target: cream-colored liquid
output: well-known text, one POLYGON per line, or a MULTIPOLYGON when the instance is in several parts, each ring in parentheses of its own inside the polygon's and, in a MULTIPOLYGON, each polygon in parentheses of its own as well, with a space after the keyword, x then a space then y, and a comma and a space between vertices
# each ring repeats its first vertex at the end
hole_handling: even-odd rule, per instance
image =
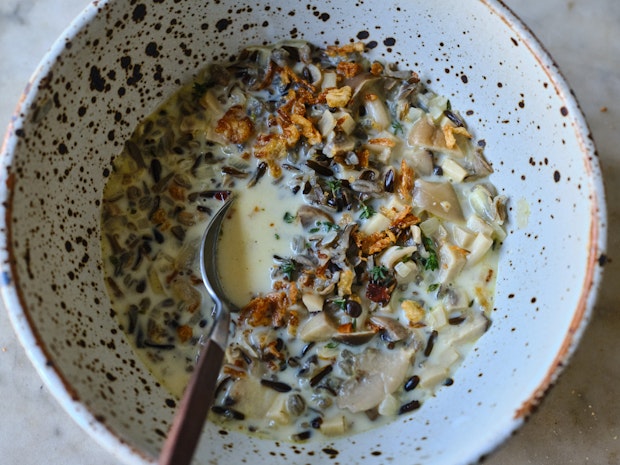
POLYGON ((274 254, 283 257, 291 254, 290 244, 293 236, 299 232, 299 225, 284 222, 285 213, 294 214, 300 206, 300 197, 295 197, 284 189, 274 186, 270 179, 264 179, 251 189, 241 189, 235 193, 236 198, 229 215, 223 224, 218 253, 218 268, 223 287, 230 301, 241 307, 258 294, 265 294, 271 291, 270 269, 273 264, 274 254))
MULTIPOLYGON (((103 253, 112 303, 124 331, 156 378, 176 397, 181 397, 213 319, 211 302, 199 278, 198 252, 201 238, 210 217, 221 204, 210 190, 232 190, 236 198, 222 226, 217 255, 219 275, 228 298, 238 307, 252 310, 250 301, 256 297, 286 292, 291 319, 284 326, 271 319, 254 327, 245 320, 244 311, 234 315, 225 366, 219 377, 223 386, 215 403, 220 408, 232 405, 245 415, 245 420, 212 415, 228 427, 282 440, 296 440, 294 435, 310 428, 309 423, 318 415, 327 422, 344 417, 348 426, 341 431, 320 432, 326 436, 355 433, 394 419, 403 403, 428 400, 452 376, 476 339, 485 331, 492 305, 498 253, 493 246, 481 260, 468 264, 438 292, 441 269, 427 269, 421 255, 430 253, 417 238, 414 270, 399 277, 390 301, 381 305, 370 304, 365 282, 348 283, 349 291, 338 294, 339 287, 348 288, 345 278, 327 292, 321 282, 331 263, 321 262, 321 270, 307 268, 287 276, 275 256, 288 261, 310 257, 318 262, 333 253, 337 246, 325 238, 335 230, 342 234, 353 221, 361 230, 374 220, 363 217, 359 202, 348 203, 340 213, 315 198, 304 199, 299 187, 318 177, 300 157, 278 180, 267 174, 249 188, 249 176, 255 172, 257 160, 248 159, 239 144, 219 145, 208 139, 213 129, 200 126, 205 105, 219 105, 228 97, 228 106, 243 101, 223 88, 193 110, 199 117, 188 123, 182 110, 189 100, 196 100, 190 85, 164 105, 165 112, 153 116, 156 128, 150 135, 143 124, 136 133, 135 144, 141 147, 147 162, 141 165, 125 153, 115 160, 115 170, 106 187, 103 221, 103 253), (370 420, 366 412, 336 405, 346 395, 336 391, 344 380, 360 377, 344 367, 348 361, 369 349, 378 350, 386 363, 400 351, 415 352, 407 367, 390 376, 419 377, 421 383, 411 392, 402 385, 385 396, 377 406, 379 418, 370 420), (390 319, 408 331, 408 337, 389 346, 376 329, 373 340, 350 346, 324 331, 325 337, 302 338, 302 328, 316 315, 338 301, 357 296, 366 313, 349 317, 338 310, 338 329, 352 323, 353 333, 365 328, 369 314, 390 319), (330 221, 304 230, 296 216, 300 206, 310 204, 329 213, 330 221), (172 150, 170 138, 182 145, 189 127, 194 127, 192 143, 182 157, 172 150), (291 395, 304 397, 304 411, 289 415, 284 407, 291 395), (419 303, 425 312, 422 320, 413 320, 405 311, 404 301, 419 303), (332 368, 323 386, 313 385, 310 379, 329 363, 332 368), (291 392, 281 392, 263 384, 264 380, 288 384, 291 392), (239 167, 243 173, 230 176, 222 174, 229 167, 239 167), (431 332, 437 332, 432 352, 426 350, 431 332), (328 297, 323 301, 303 298, 318 294, 328 297), (152 164, 156 158, 161 164, 158 175, 152 164), (279 346, 275 354, 266 349, 279 346), (460 316, 463 322, 448 321, 460 316), (306 295, 294 297, 296 290, 306 295)), ((386 160, 382 154, 372 153, 370 158, 381 170, 400 167, 407 141, 399 140, 386 160)), ((352 170, 350 177, 338 162, 332 175, 319 174, 331 182, 362 179, 360 170, 352 170)), ((369 130, 368 136, 388 139, 400 132, 406 135, 415 120, 397 122, 390 133, 369 130)), ((470 183, 454 186, 466 219, 474 213, 469 206, 470 183)), ((363 199, 377 210, 398 204, 386 189, 381 195, 363 199)), ((255 92, 251 97, 273 102, 283 97, 277 89, 255 92)), ((437 246, 452 239, 448 221, 435 232, 437 246)), ((381 253, 365 257, 357 268, 381 263, 381 253)), ((446 180, 440 175, 415 173, 429 181, 446 180)), ((368 282, 370 271, 356 273, 357 278, 368 282)), ((308 107, 307 116, 319 120, 320 114, 308 107)), ((264 129, 270 126, 259 118, 253 122, 264 129)), ((274 113, 266 111, 259 116, 267 121, 274 113)), ((410 241, 397 247, 413 244, 414 233, 409 232, 410 241)), ((521 218, 530 212, 520 205, 521 218)), ((413 205, 415 214, 428 215, 413 205)), ((343 273, 351 263, 345 263, 343 273)))

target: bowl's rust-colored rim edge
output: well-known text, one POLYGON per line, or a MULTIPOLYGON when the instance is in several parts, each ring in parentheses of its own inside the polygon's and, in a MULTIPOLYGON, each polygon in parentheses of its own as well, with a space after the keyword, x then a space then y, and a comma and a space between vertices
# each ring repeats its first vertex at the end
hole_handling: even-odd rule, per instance
POLYGON ((502 0, 480 0, 494 14, 500 19, 520 38, 521 42, 538 62, 546 74, 558 96, 563 102, 571 118, 571 123, 583 155, 583 160, 588 177, 592 182, 590 187, 592 194, 590 201, 590 223, 587 252, 588 258, 581 293, 566 335, 557 353, 544 378, 515 412, 513 428, 505 432, 505 437, 496 437, 496 443, 488 449, 487 453, 481 454, 479 461, 502 444, 507 437, 518 429, 536 409, 566 367, 577 347, 592 315, 602 279, 603 269, 606 259, 607 228, 606 223, 607 214, 603 178, 592 133, 574 92, 555 61, 534 33, 502 0))
POLYGON ((81 402, 79 394, 70 384, 65 376, 53 362, 53 358, 44 343, 29 312, 19 279, 16 267, 17 260, 10 246, 13 242, 13 233, 12 222, 14 193, 18 182, 15 173, 10 170, 10 164, 19 135, 19 124, 24 118, 33 99, 32 91, 44 81, 50 68, 58 59, 68 42, 105 7, 109 0, 93 0, 70 24, 47 51, 27 83, 21 94, 5 133, 0 151, 0 182, 4 183, 0 211, 4 210, 0 220, 5 224, 0 224, 0 246, 3 258, 0 268, 2 279, 0 285, 0 296, 5 307, 14 330, 29 359, 50 392, 71 418, 113 456, 126 463, 140 461, 145 465, 153 463, 152 458, 125 441, 106 424, 104 419, 95 413, 85 404, 81 402))

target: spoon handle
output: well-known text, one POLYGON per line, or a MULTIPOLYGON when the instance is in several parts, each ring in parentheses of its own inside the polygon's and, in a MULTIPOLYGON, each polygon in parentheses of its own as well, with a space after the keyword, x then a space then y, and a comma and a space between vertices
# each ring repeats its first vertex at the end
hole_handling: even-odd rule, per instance
POLYGON ((209 338, 203 347, 194 372, 183 396, 172 425, 159 457, 158 465, 187 465, 191 462, 205 422, 208 411, 212 403, 219 371, 224 355, 224 350, 209 338))

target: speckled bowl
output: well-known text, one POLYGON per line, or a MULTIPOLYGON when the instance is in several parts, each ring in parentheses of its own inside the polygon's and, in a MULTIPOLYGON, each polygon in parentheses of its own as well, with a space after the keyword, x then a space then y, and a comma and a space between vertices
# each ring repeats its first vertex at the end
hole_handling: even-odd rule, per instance
POLYGON ((450 0, 360 1, 268 0, 262 3, 224 0, 178 1, 95 0, 51 48, 29 85, 4 142, 1 163, 0 255, 2 295, 18 335, 49 389, 77 422, 119 459, 129 464, 148 464, 160 449, 176 404, 136 358, 111 312, 104 284, 99 243, 101 194, 114 157, 139 121, 211 60, 226 60, 244 44, 267 43, 287 38, 304 38, 319 45, 364 40, 374 56, 418 71, 437 93, 448 95, 454 107, 465 113, 476 137, 487 141, 486 154, 496 168, 492 180, 510 199, 508 237, 502 250, 493 324, 460 370, 456 380, 414 414, 375 431, 323 443, 287 444, 249 438, 206 424, 196 464, 393 463, 450 465, 474 462, 491 451, 524 421, 569 358, 591 313, 600 279, 606 226, 603 188, 595 149, 580 109, 553 62, 525 27, 501 3, 491 0, 469 0, 456 5, 450 0))

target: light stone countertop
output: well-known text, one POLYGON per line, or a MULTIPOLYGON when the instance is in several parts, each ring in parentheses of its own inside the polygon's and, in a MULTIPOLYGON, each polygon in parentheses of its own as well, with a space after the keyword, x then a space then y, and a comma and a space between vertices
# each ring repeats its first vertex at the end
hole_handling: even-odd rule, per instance
MULTIPOLYGON (((527 424, 497 452, 485 460, 485 465, 568 465, 572 464, 613 465, 620 463, 620 316, 616 313, 620 300, 620 234, 620 142, 620 0, 504 0, 533 31, 554 58, 575 92, 591 128, 598 149, 607 187, 609 226, 608 261, 601 295, 590 324, 570 365, 527 424)), ((61 408, 43 385, 14 334, 6 312, 0 307, 0 465, 121 465, 89 437, 61 408)), ((88 0, 0 0, 0 128, 3 133, 23 88, 47 49, 76 15, 86 6, 88 0)))

